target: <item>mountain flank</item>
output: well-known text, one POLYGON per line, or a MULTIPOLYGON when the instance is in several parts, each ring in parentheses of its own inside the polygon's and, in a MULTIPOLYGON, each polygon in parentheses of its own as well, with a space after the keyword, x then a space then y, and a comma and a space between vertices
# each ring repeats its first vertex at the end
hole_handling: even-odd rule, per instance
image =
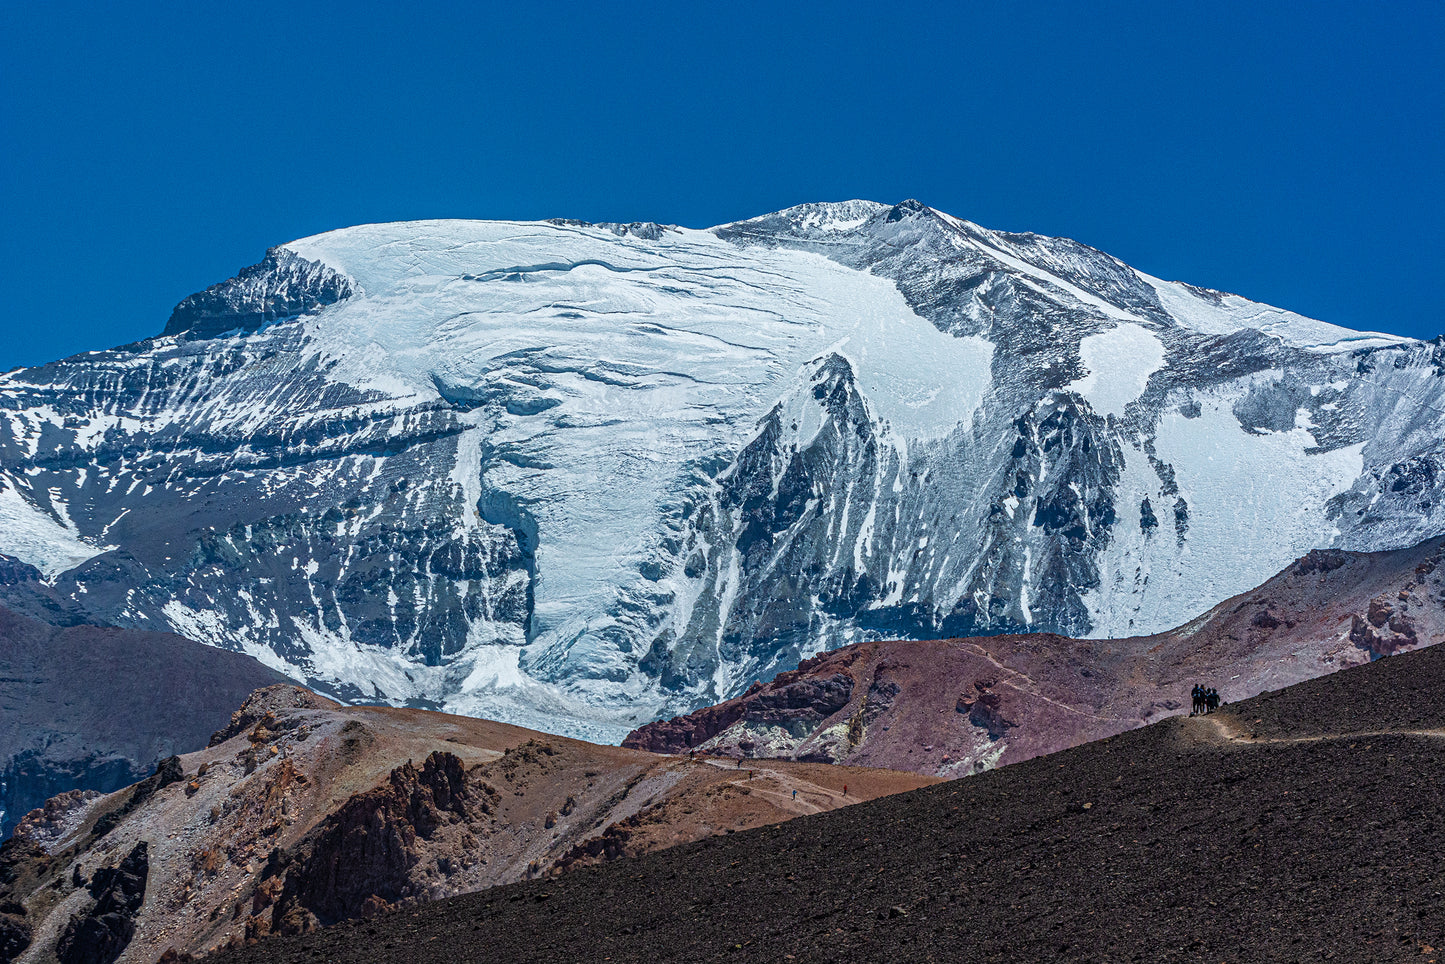
POLYGON ((168 633, 88 625, 52 626, 0 606, 0 839, 7 835, 24 815, 58 793, 75 790, 109 793, 145 777, 161 759, 204 747, 211 733, 225 723, 233 709, 256 688, 283 682, 287 678, 247 656, 218 649, 168 633))
POLYGON ((724 838, 714 838, 549 880, 525 882, 299 937, 269 941, 223 955, 217 964, 291 964, 320 959, 337 962, 708 961, 1298 961, 1303 960, 1438 961, 1445 931, 1445 795, 1441 795, 1439 765, 1445 742, 1445 647, 1431 647, 1244 700, 1205 718, 1177 718, 1000 770, 724 838))
POLYGON ((298 682, 345 701, 433 707, 599 742, 617 742, 639 725, 733 698, 820 652, 881 638, 922 640, 1031 633, 1102 639, 1160 633, 1265 580, 1310 549, 1397 550, 1445 532, 1445 345, 1341 328, 1239 297, 1160 280, 1071 239, 994 231, 910 200, 798 206, 705 231, 661 225, 443 220, 355 226, 272 247, 257 264, 182 301, 153 339, 0 374, 0 554, 0 600, 98 624, 166 630, 264 660, 298 682))

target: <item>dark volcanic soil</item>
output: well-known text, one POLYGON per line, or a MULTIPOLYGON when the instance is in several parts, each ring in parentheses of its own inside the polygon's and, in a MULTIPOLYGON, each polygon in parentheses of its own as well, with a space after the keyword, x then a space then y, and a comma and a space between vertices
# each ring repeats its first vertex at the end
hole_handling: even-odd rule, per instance
POLYGON ((1445 933, 1445 647, 1432 647, 1251 699, 1207 718, 1177 718, 1102 741, 973 777, 547 880, 509 886, 299 938, 266 941, 223 957, 225 963, 328 961, 482 962, 486 961, 1172 961, 1438 961, 1445 933))

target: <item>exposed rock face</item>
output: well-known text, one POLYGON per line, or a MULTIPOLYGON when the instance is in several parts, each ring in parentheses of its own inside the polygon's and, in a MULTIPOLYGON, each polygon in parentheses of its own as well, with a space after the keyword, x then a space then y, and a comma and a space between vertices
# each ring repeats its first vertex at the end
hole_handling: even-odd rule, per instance
POLYGON ((169 634, 83 625, 53 626, 0 607, 0 798, 0 836, 7 835, 24 815, 50 798, 74 789, 110 792, 147 776, 163 758, 203 747, 208 737, 252 690, 285 680, 281 675, 240 654, 229 653, 169 634))
POLYGON ((82 914, 72 916, 62 932, 55 948, 60 964, 111 964, 118 959, 129 944, 135 932, 135 918, 144 900, 149 867, 147 842, 138 842, 119 866, 98 869, 93 876, 88 889, 95 903, 82 914))
MULTIPOLYGON (((497 792, 484 784, 470 788, 462 760, 450 753, 438 750, 427 757, 419 771, 410 762, 392 771, 386 784, 352 797, 320 826, 308 857, 293 873, 296 902, 324 926, 420 895, 412 873, 422 856, 422 847, 444 824, 473 822, 493 809, 487 798, 497 792)), ((453 858, 461 863, 478 859, 461 846, 453 858)), ((288 907, 284 902, 278 913, 284 920, 288 907)))
POLYGON ((0 796, 5 804, 0 829, 7 835, 14 829, 14 825, 34 809, 45 806, 48 800, 78 788, 107 792, 126 785, 144 776, 146 769, 139 761, 102 752, 90 753, 61 760, 48 748, 22 751, 9 759, 0 773, 0 796))
MULTIPOLYGON (((854 679, 843 671, 824 678, 813 676, 811 671, 825 660, 821 656, 801 663, 798 669, 780 674, 768 686, 757 682, 747 690, 742 701, 734 701, 703 709, 687 716, 659 722, 637 732, 627 745, 656 752, 680 752, 678 748, 703 747, 719 733, 745 720, 757 734, 773 728, 799 738, 812 733, 820 723, 847 705, 854 685, 854 679)), ((751 744, 754 738, 744 737, 751 744)))
POLYGON ((228 723, 211 735, 208 747, 218 746, 248 731, 251 743, 265 743, 274 736, 276 728, 303 726, 304 717, 291 711, 307 709, 320 710, 339 710, 340 704, 300 687, 284 685, 272 685, 252 692, 232 715, 228 723))
MULTIPOLYGON (((1369 652, 1372 657, 1388 656, 1414 647, 1420 643, 1414 622, 1408 614, 1408 607, 1402 607, 1405 611, 1396 611, 1396 601, 1383 597, 1379 597, 1370 601, 1367 615, 1363 618, 1357 614, 1353 615, 1350 636, 1352 642, 1369 652)), ((1411 594, 1406 590, 1401 590, 1396 597, 1400 603, 1408 603, 1411 594)))
POLYGON ((649 851, 713 834, 752 827, 934 782, 914 774, 787 763, 744 771, 718 761, 679 759, 556 738, 500 724, 416 710, 348 708, 287 684, 253 693, 205 750, 164 760, 147 780, 107 796, 69 794, 30 814, 0 851, 0 941, 43 959, 57 955, 64 964, 152 964, 280 933, 295 933, 416 903, 649 851))
POLYGON ((213 338, 231 331, 254 332, 269 323, 297 317, 306 312, 335 303, 350 296, 353 290, 350 280, 319 263, 301 258, 282 247, 270 249, 261 263, 241 269, 235 277, 184 299, 175 308, 164 330, 165 335, 185 335, 192 338, 213 338))
POLYGON ((702 232, 650 224, 435 222, 354 227, 285 244, 233 279, 184 300, 157 339, 0 375, 0 554, 0 598, 49 618, 171 630, 266 661, 341 698, 444 708, 610 741, 647 720, 725 700, 821 651, 857 642, 1035 632, 1104 637, 1156 633, 1258 583, 1322 540, 1351 551, 1404 547, 1445 530, 1445 345, 1347 331, 1237 297, 1150 278, 1103 253, 1066 239, 992 231, 910 201, 807 205, 702 232))
POLYGON ((675 754, 695 750, 752 758, 828 760, 957 776, 1028 758, 1129 729, 1186 708, 1188 691, 1196 681, 1216 687, 1228 701, 1445 639, 1445 583, 1440 566, 1445 539, 1433 539, 1407 550, 1368 554, 1329 550, 1312 551, 1256 590, 1233 598, 1176 630, 1154 636, 1108 640, 1079 640, 1041 635, 861 644, 807 660, 796 670, 722 704, 635 730, 622 744, 675 754), (778 705, 791 707, 800 702, 808 708, 779 725, 778 705), (838 700, 799 696, 838 693, 838 700))
POLYGON ((93 790, 72 790, 57 795, 45 801, 44 805, 29 812, 19 823, 16 829, 17 835, 33 843, 44 846, 56 843, 76 829, 78 819, 83 817, 90 804, 103 795, 93 790))
POLYGON ((992 690, 999 683, 996 677, 973 680, 972 692, 966 692, 960 696, 956 704, 956 711, 967 714, 970 723, 986 732, 991 740, 997 740, 1005 734, 1008 729, 1018 725, 1016 721, 1007 717, 1004 712, 1004 696, 992 690))

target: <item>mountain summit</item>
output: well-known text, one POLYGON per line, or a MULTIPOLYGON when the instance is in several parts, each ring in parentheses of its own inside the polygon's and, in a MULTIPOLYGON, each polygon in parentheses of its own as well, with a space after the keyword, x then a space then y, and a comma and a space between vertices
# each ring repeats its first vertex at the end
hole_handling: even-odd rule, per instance
POLYGON ((0 598, 115 624, 165 629, 241 652, 340 697, 432 706, 613 741, 641 722, 729 697, 821 650, 863 640, 1045 631, 1075 636, 1141 635, 1174 625, 1263 580, 1311 548, 1394 549, 1445 531, 1442 345, 1335 327, 1238 297, 1153 278, 1077 241, 988 230, 918 203, 810 204, 705 231, 642 223, 426 221, 352 227, 274 247, 261 263, 181 303, 158 338, 0 375, 0 552, 12 557, 0 598))

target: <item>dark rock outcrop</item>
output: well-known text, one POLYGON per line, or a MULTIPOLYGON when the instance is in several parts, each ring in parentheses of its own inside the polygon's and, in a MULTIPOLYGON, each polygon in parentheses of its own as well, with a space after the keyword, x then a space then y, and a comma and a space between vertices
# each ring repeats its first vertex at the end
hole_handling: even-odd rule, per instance
POLYGON ((769 684, 755 683, 739 698, 686 715, 650 724, 630 733, 621 745, 629 748, 668 753, 682 752, 701 745, 723 731, 740 723, 781 727, 800 737, 812 732, 818 725, 848 704, 855 682, 847 672, 833 672, 825 678, 815 677, 814 670, 824 662, 824 656, 802 661, 797 669, 780 674, 769 684))
POLYGON ((144 901, 149 870, 148 845, 143 841, 138 843, 118 866, 96 870, 88 888, 95 903, 85 912, 71 917, 61 934, 56 950, 60 964, 111 964, 124 952, 135 932, 135 916, 144 901))
POLYGON ((279 930, 304 929, 311 919, 325 925, 366 914, 417 895, 409 872, 418 860, 418 839, 430 838, 444 823, 474 820, 491 808, 486 792, 470 784, 461 760, 450 752, 436 751, 418 768, 409 763, 393 770, 386 784, 353 796, 325 821, 305 857, 289 862, 284 895, 275 912, 273 925, 279 930))
POLYGON ((186 777, 179 756, 172 756, 163 760, 158 764, 154 773, 134 786, 126 797, 121 805, 101 815, 92 828, 92 835, 98 837, 107 834, 126 817, 164 787, 183 781, 186 777))
POLYGON ((0 586, 13 586, 30 583, 39 583, 44 576, 38 569, 11 556, 0 554, 0 586))
POLYGON ((350 281, 325 265, 304 259, 285 249, 271 248, 260 263, 241 269, 235 277, 187 297, 176 306, 164 330, 165 335, 185 334, 195 338, 211 338, 229 331, 254 331, 268 323, 295 317, 308 311, 337 302, 353 294, 350 281))
POLYGON ((0 962, 7 964, 17 958, 31 943, 31 929, 24 916, 24 908, 17 904, 0 905, 0 962))
POLYGON ((960 697, 957 706, 958 711, 966 714, 973 725, 985 730, 993 741, 1003 736, 1008 729, 1018 725, 1005 715, 1003 695, 992 690, 998 683, 996 678, 973 681, 972 692, 960 697))

